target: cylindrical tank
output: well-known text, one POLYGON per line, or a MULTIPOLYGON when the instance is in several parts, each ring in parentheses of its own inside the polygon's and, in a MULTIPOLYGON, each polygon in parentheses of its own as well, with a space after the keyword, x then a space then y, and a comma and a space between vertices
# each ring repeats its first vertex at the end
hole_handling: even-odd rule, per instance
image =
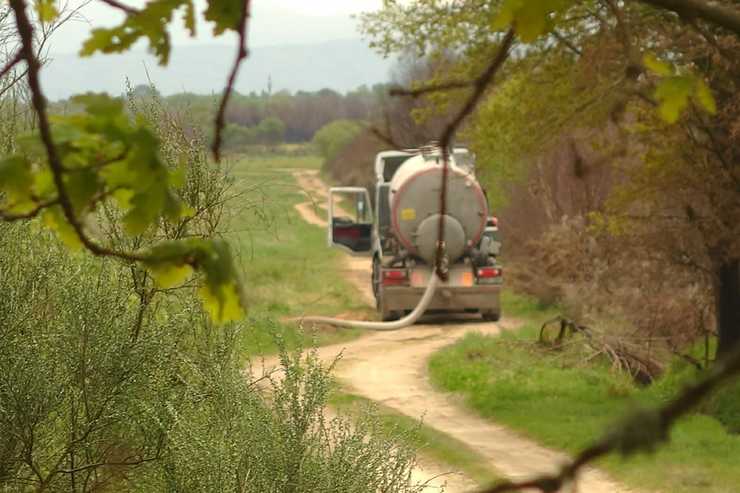
MULTIPOLYGON (((434 261, 438 236, 438 228, 440 220, 440 197, 443 167, 441 157, 419 155, 409 159, 397 170, 390 184, 389 203, 391 214, 391 225, 400 243, 411 253, 430 263, 434 261)), ((468 169, 456 165, 451 156, 448 171, 446 212, 445 223, 445 245, 449 261, 453 262, 478 243, 485 228, 488 212, 487 202, 481 186, 474 175, 468 169)))

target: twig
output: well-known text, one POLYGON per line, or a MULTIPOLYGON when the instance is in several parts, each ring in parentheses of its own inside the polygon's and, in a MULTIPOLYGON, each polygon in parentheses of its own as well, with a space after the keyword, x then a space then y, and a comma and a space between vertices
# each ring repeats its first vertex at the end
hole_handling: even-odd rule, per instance
POLYGON ((509 481, 501 482, 481 491, 481 493, 500 493, 530 489, 536 489, 544 493, 556 493, 566 484, 574 480, 583 467, 599 458, 617 451, 627 455, 643 450, 650 450, 660 442, 668 439, 668 432, 675 422, 690 411, 712 392, 725 382, 740 374, 740 346, 736 346, 723 360, 716 365, 710 373, 697 383, 688 386, 675 398, 662 406, 646 412, 639 412, 631 417, 613 433, 607 435, 579 453, 573 461, 562 467, 558 473, 545 475, 530 480, 517 482, 509 481))
POLYGON ((582 50, 579 48, 564 35, 557 30, 553 29, 551 33, 553 37, 565 45, 566 47, 579 56, 583 55, 582 54, 582 50))
POLYGON ((401 149, 403 146, 399 143, 393 139, 390 133, 383 133, 380 129, 373 125, 369 129, 371 133, 381 141, 388 145, 394 149, 401 149))
POLYGON ((442 149, 448 148, 453 136, 466 117, 469 116, 476 107, 493 80, 496 74, 507 58, 515 36, 515 32, 512 27, 506 34, 502 42, 496 55, 481 76, 475 81, 473 94, 470 96, 463 107, 454 119, 447 125, 442 134, 440 140, 440 145, 442 149))
POLYGON ((124 12, 129 15, 135 15, 141 12, 137 9, 122 3, 116 0, 98 0, 112 7, 120 10, 124 12))
POLYGON ((53 199, 51 200, 37 204, 33 209, 28 212, 22 213, 11 213, 1 210, 0 211, 0 219, 10 222, 31 219, 35 217, 43 210, 54 205, 59 205, 59 199, 53 199))
POLYGON ((225 113, 230 97, 233 92, 236 79, 243 60, 247 58, 249 53, 247 47, 247 32, 248 20, 250 16, 250 8, 251 0, 243 0, 243 8, 239 23, 238 30, 239 41, 236 59, 231 70, 226 87, 224 90, 214 124, 215 128, 214 140, 212 146, 212 150, 215 160, 218 162, 221 156, 220 151, 222 139, 222 133, 225 123, 225 113))
POLYGON ((0 71, 0 80, 11 71, 19 62, 23 60, 23 56, 20 50, 7 62, 7 64, 0 71))
POLYGON ((389 95, 394 96, 407 96, 415 98, 433 92, 440 92, 468 88, 475 85, 477 81, 452 81, 452 82, 430 85, 413 89, 409 89, 400 87, 395 87, 389 90, 389 95))

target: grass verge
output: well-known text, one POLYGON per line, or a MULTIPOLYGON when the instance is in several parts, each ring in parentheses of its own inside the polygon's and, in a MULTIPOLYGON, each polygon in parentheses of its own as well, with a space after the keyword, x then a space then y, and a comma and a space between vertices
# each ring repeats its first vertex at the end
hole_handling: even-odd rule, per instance
POLYGON ((361 332, 350 329, 323 329, 318 332, 305 332, 298 330, 295 324, 283 322, 286 318, 310 314, 323 315, 352 314, 365 318, 372 316, 373 310, 366 305, 353 285, 345 280, 342 271, 341 253, 327 248, 324 229, 309 224, 301 219, 294 206, 307 200, 293 177, 292 172, 299 169, 320 169, 321 159, 314 157, 268 156, 236 158, 232 170, 236 188, 246 192, 238 201, 232 218, 230 239, 235 246, 243 271, 249 309, 249 330, 245 331, 243 346, 246 354, 261 354, 274 353, 277 349, 274 341, 275 333, 282 338, 288 347, 332 344, 357 337, 361 332))
POLYGON ((349 416, 358 415, 369 410, 381 419, 382 431, 390 437, 403 437, 410 442, 409 445, 418 450, 421 455, 437 463, 464 474, 480 485, 489 484, 501 477, 488 465, 484 457, 467 445, 431 427, 424 425, 422 420, 414 419, 398 412, 388 407, 357 395, 336 390, 330 398, 329 403, 332 407, 341 413, 349 416))
MULTIPOLYGON (((552 315, 528 300, 508 294, 503 303, 507 314, 527 315, 528 319, 521 330, 503 334, 499 337, 470 334, 457 343, 436 353, 428 363, 433 384, 446 391, 459 393, 467 404, 481 415, 508 426, 550 447, 576 453, 602 434, 612 429, 622 416, 640 406, 655 406, 675 395, 687 379, 696 377, 693 370, 678 361, 664 377, 647 388, 638 388, 624 375, 612 371, 607 363, 596 358, 586 362, 581 344, 573 343, 561 351, 553 351, 534 344, 540 322, 552 315), (506 299, 519 305, 507 310, 506 299)), ((663 445, 654 453, 625 458, 611 456, 599 464, 617 479, 637 489, 680 493, 728 493, 737 491, 740 478, 740 435, 732 435, 713 417, 697 413, 682 419, 672 431, 669 443, 663 445)))

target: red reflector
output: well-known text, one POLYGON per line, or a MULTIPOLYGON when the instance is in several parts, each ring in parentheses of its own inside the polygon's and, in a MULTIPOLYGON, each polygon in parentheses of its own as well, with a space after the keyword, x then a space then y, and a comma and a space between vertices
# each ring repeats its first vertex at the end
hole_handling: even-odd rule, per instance
POLYGON ((502 269, 494 267, 484 267, 478 269, 478 278, 493 278, 498 277, 502 275, 502 269))
POLYGON ((489 226, 496 227, 498 226, 498 218, 494 216, 490 216, 488 219, 487 225, 489 226))
POLYGON ((383 275, 382 284, 385 286, 403 286, 408 285, 408 275, 406 270, 384 270, 383 275))
POLYGON ((385 279, 394 280, 401 280, 407 278, 407 272, 404 270, 386 270, 382 272, 385 279))

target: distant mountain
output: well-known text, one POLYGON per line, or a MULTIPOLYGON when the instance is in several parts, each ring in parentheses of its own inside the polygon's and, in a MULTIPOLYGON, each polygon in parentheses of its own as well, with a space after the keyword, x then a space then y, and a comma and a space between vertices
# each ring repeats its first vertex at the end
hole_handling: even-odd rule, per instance
MULTIPOLYGON (((168 94, 181 92, 208 93, 221 91, 235 55, 235 47, 222 45, 195 45, 174 47, 168 68, 161 68, 152 57, 142 51, 116 55, 101 55, 82 60, 75 55, 55 55, 43 72, 43 86, 51 100, 61 99, 77 93, 91 91, 121 94, 126 76, 135 84, 147 83, 147 72, 161 93, 168 94)), ((274 91, 285 89, 292 91, 303 90, 309 91, 329 88, 342 92, 356 88, 364 84, 369 85, 388 81, 392 62, 379 56, 360 40, 338 40, 316 44, 253 47, 250 57, 243 65, 237 84, 237 90, 241 92, 260 91, 267 88, 269 77, 274 91)))

